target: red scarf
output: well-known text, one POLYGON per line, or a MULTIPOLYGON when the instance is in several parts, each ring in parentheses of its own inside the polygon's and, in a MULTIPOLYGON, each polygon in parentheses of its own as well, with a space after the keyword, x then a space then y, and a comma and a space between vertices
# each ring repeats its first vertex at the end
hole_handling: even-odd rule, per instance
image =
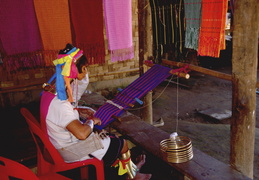
POLYGON ((90 64, 99 64, 105 62, 105 51, 103 27, 103 11, 102 0, 76 0, 78 1, 71 0, 70 2, 69 0, 71 17, 72 26, 72 30, 73 44, 80 49, 84 51, 84 53, 87 57, 90 64))

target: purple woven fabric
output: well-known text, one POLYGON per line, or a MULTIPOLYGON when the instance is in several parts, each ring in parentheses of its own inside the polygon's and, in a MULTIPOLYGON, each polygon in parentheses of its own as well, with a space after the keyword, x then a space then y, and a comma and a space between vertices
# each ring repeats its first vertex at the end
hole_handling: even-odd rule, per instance
POLYGON ((115 120, 112 116, 114 115, 115 116, 119 117, 123 112, 123 111, 128 109, 131 107, 127 105, 130 104, 135 104, 136 102, 136 98, 140 99, 157 86, 164 80, 171 75, 170 72, 170 68, 159 65, 155 64, 157 65, 152 66, 148 71, 134 81, 119 93, 116 96, 112 101, 113 102, 123 107, 123 109, 119 109, 119 108, 109 103, 105 103, 104 105, 99 108, 95 114, 95 116, 101 119, 102 123, 102 125, 96 127, 99 129, 106 127, 108 124, 115 120))
POLYGON ((11 55, 19 53, 24 53, 38 50, 42 50, 41 40, 39 31, 36 17, 34 9, 33 0, 29 0, 17 1, 14 2, 9 0, 2 0, 0 8, 0 18, 1 16, 0 23, 2 24, 0 28, 0 35, 3 46, 7 55, 11 55))

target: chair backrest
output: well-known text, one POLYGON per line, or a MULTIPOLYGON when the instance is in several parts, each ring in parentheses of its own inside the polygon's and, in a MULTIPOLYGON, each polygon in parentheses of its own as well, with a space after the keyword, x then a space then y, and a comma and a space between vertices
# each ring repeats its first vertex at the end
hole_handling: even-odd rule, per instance
POLYGON ((8 180, 12 178, 22 179, 39 180, 39 178, 34 174, 32 170, 31 170, 27 167, 17 162, 10 159, 6 158, 0 156, 0 179, 3 180, 8 180))
POLYGON ((40 151, 44 159, 48 162, 54 165, 63 164, 65 163, 64 160, 56 149, 50 141, 48 136, 41 128, 40 124, 36 119, 31 113, 29 110, 23 107, 20 111, 21 113, 24 117, 29 126, 30 131, 36 144, 38 151, 40 151))
POLYGON ((42 93, 40 103, 40 122, 41 128, 43 131, 43 132, 47 134, 46 119, 46 118, 48 111, 49 106, 51 102, 55 96, 55 95, 49 92, 45 91, 43 92, 42 93))

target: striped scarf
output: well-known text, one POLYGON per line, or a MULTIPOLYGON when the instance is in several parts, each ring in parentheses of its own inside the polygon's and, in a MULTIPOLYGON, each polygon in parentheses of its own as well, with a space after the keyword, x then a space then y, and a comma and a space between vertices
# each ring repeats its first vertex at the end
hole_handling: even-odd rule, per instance
POLYGON ((1 23, 0 32, 0 49, 1 57, 3 58, 4 66, 9 72, 14 72, 20 70, 24 68, 31 68, 42 67, 44 66, 44 62, 40 56, 38 55, 40 50, 42 49, 41 39, 37 23, 37 21, 34 9, 33 0, 15 1, 15 2, 8 0, 2 0, 0 7, 0 25, 1 23))
POLYGON ((188 48, 196 50, 198 50, 199 33, 200 29, 201 4, 201 0, 186 0, 184 1, 185 17, 186 23, 185 42, 185 47, 188 48))
POLYGON ((34 0, 34 4, 38 22, 42 41, 44 50, 44 59, 46 63, 47 66, 52 65, 52 61, 57 58, 58 51, 63 48, 65 44, 73 42, 72 41, 70 25, 70 20, 69 11, 68 0, 34 0))
POLYGON ((104 14, 106 27, 106 31, 108 40, 108 49, 110 50, 111 60, 113 62, 126 60, 131 59, 134 57, 134 49, 132 37, 132 17, 131 0, 103 0, 104 6, 104 14))
POLYGON ((105 62, 105 51, 103 27, 103 7, 102 0, 71 0, 70 2, 69 0, 71 18, 72 30, 73 44, 84 51, 87 58, 89 64, 101 64, 105 62))
POLYGON ((199 39, 198 55, 203 56, 219 57, 220 55, 220 50, 225 49, 225 35, 226 17, 228 2, 228 0, 213 0, 215 1, 207 0, 202 0, 202 8, 201 21, 201 25, 199 39))

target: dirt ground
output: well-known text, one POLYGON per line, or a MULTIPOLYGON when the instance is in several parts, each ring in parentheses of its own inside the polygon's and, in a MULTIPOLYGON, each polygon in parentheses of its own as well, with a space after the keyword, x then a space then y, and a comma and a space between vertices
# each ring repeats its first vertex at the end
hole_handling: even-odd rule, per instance
MULTIPOLYGON (((223 119, 210 117, 198 112, 203 112, 204 110, 208 110, 216 112, 221 112, 227 110, 231 112, 232 100, 232 85, 230 81, 224 80, 195 72, 190 72, 191 77, 187 80, 181 79, 173 80, 173 83, 164 82, 153 90, 153 121, 155 121, 162 117, 165 126, 158 127, 169 133, 176 132, 180 135, 189 137, 192 141, 193 146, 198 149, 227 164, 229 163, 230 145, 230 118, 225 118, 223 119)), ((259 107, 257 106, 257 115, 255 147, 254 168, 254 179, 259 179, 259 129, 258 131, 259 123, 259 107)), ((231 74, 231 67, 222 67, 216 70, 218 71, 231 74)), ((139 110, 134 111, 134 109, 130 111, 134 114, 138 114, 139 110)), ((257 105, 259 100, 257 97, 257 105)))

